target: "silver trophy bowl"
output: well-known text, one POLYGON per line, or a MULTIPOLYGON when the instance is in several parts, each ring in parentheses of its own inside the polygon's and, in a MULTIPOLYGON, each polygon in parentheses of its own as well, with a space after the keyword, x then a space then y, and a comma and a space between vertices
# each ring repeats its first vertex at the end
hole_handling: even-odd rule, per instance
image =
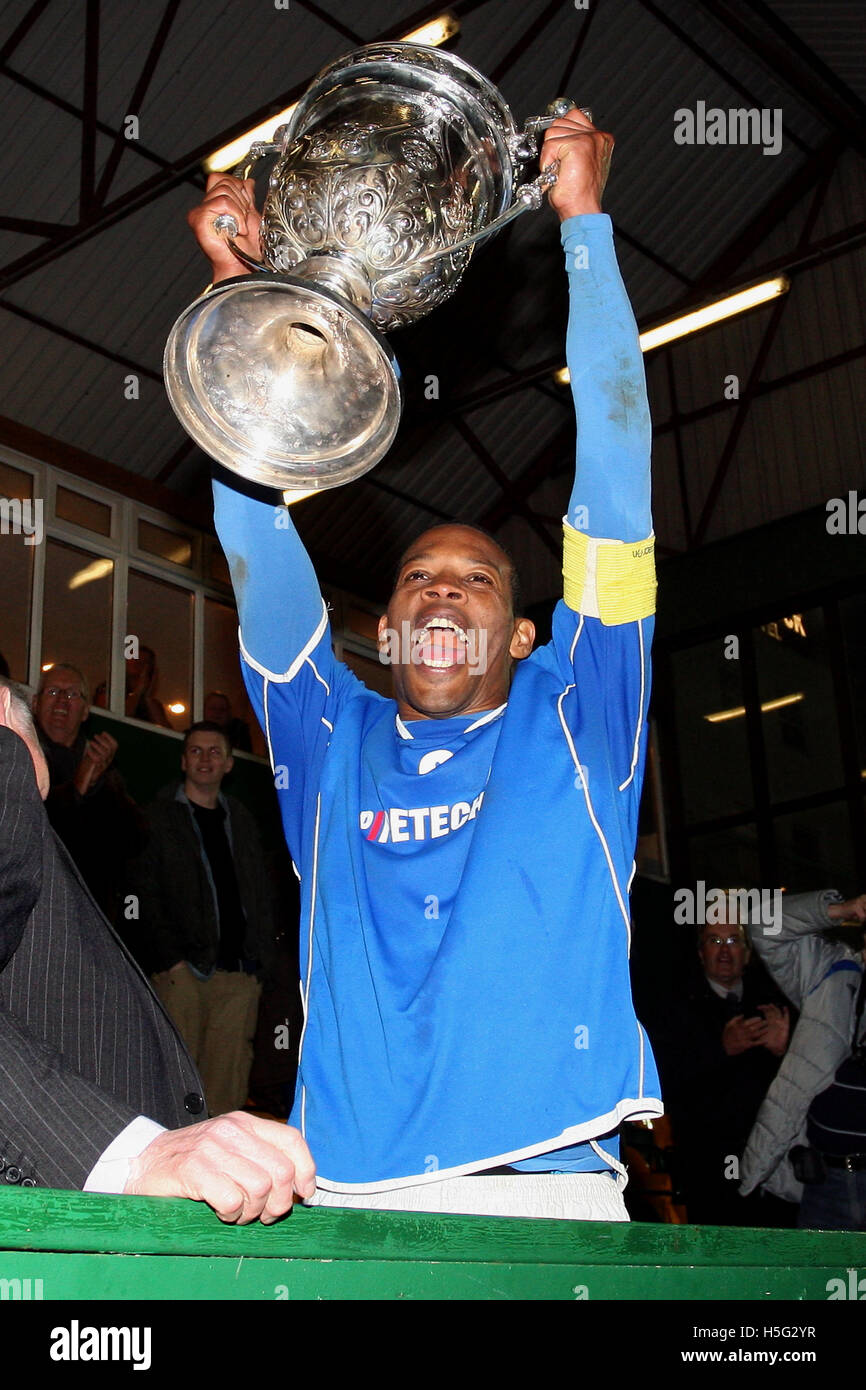
POLYGON ((529 207, 538 207, 555 176, 555 165, 532 183, 517 186, 523 163, 535 154, 535 136, 574 104, 562 97, 549 108, 550 116, 530 119, 520 132, 500 92, 466 62, 436 48, 397 43, 368 45, 338 60, 321 71, 271 144, 255 145, 235 173, 245 178, 260 158, 277 155, 262 216, 260 262, 236 247, 237 225, 230 216, 214 220, 238 257, 256 273, 221 282, 189 306, 175 323, 166 346, 164 368, 168 397, 185 430, 214 459, 249 480, 287 490, 331 488, 360 476, 380 461, 394 440, 402 408, 398 366, 382 331, 412 323, 453 295, 477 243, 529 207))

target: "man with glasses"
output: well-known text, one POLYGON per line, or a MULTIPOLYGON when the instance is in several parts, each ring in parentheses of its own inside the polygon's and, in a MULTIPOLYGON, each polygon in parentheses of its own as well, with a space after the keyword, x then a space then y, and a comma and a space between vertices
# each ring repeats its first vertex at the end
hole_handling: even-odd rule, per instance
POLYGON ((666 1023, 653 1036, 662 1078, 662 1091, 671 1120, 677 1156, 677 1177, 684 1194, 689 1222, 714 1225, 792 1225, 790 1205, 770 1197, 742 1198, 738 1185, 740 1159, 756 1114, 775 1075, 788 1043, 789 1018, 784 999, 759 966, 750 966, 751 951, 742 925, 737 922, 735 911, 712 911, 724 920, 699 926, 697 948, 700 971, 666 1023))
POLYGON ((112 920, 116 912, 118 892, 117 873, 125 857, 141 852, 146 838, 145 819, 128 794, 119 772, 112 766, 118 747, 117 741, 104 730, 87 739, 82 729, 91 709, 87 682, 77 666, 58 662, 42 673, 39 689, 33 701, 33 714, 49 770, 51 787, 45 806, 52 825, 66 846, 101 909, 112 920))

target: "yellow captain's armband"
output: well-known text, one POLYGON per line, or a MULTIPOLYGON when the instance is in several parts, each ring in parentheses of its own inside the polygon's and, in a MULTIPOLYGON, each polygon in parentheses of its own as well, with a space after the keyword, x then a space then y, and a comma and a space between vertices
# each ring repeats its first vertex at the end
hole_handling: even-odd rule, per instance
POLYGON ((594 539, 565 523, 563 565, 564 601, 571 610, 600 619, 604 625, 618 625, 648 617, 655 611, 654 536, 638 542, 594 539))

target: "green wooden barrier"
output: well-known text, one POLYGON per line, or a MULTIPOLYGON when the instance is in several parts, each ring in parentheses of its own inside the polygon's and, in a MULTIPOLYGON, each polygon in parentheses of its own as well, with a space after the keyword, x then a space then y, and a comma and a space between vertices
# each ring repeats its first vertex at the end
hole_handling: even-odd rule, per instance
POLYGON ((37 1300, 413 1300, 823 1300, 855 1297, 859 1276, 866 1296, 866 1234, 708 1228, 643 1224, 591 1223, 297 1208, 276 1226, 225 1226, 203 1204, 165 1199, 111 1197, 73 1192, 21 1188, 0 1190, 0 1299, 37 1300))

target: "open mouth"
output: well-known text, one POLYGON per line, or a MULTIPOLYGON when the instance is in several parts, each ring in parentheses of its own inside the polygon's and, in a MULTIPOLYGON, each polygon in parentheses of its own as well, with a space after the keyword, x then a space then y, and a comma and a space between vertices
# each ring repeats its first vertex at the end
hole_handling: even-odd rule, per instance
POLYGON ((466 663, 468 638, 464 629, 451 619, 443 617, 433 617, 421 628, 413 632, 412 662, 431 669, 446 670, 466 663))

